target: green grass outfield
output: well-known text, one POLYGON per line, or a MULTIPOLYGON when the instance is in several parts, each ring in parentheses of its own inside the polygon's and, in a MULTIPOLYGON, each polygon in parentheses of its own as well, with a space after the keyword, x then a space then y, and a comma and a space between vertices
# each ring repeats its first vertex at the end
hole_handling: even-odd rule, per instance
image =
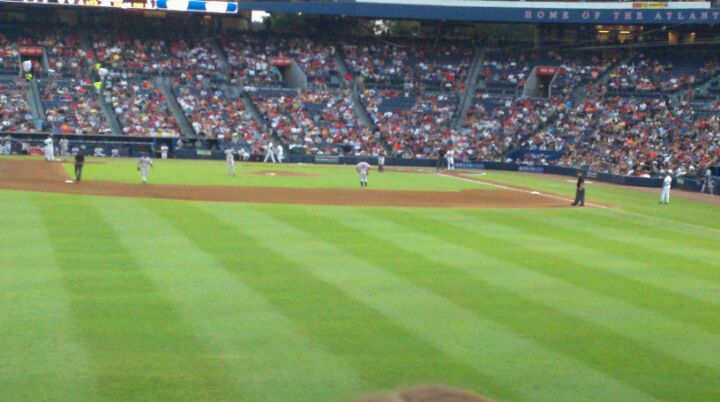
MULTIPOLYGON (((62 195, 0 190, 0 401, 345 401, 378 390, 428 383, 453 385, 506 401, 719 401, 720 392, 720 206, 674 198, 670 206, 656 206, 658 195, 630 189, 590 184, 588 200, 614 204, 618 209, 421 209, 234 204, 62 195)), ((222 164, 158 162, 150 182, 227 184, 222 164), (194 173, 193 165, 201 172, 220 170, 215 176, 194 173)), ((452 189, 484 186, 441 176, 399 173, 382 178, 374 172, 370 185, 401 183, 400 188, 452 189)), ((313 177, 282 177, 282 185, 354 187, 354 174, 337 167, 282 167, 321 174, 313 177)), ((571 195, 574 184, 535 175, 489 172, 485 178, 571 195)), ((138 180, 128 160, 87 167, 87 178, 138 180)), ((281 177, 240 176, 255 185, 281 177)))
MULTIPOLYGON (((271 187, 349 188, 359 188, 358 176, 354 165, 338 166, 334 165, 280 164, 250 163, 236 163, 236 177, 227 176, 226 161, 194 160, 165 160, 153 159, 154 166, 149 173, 149 182, 156 184, 252 186, 271 187), (296 174, 303 174, 303 177, 274 175, 270 176, 266 174, 274 172, 296 174)), ((370 186, 375 189, 420 190, 448 191, 479 187, 475 184, 452 180, 432 175, 421 175, 410 173, 391 173, 380 175, 375 169, 370 174, 370 186)), ((127 183, 140 183, 140 174, 136 169, 138 159, 97 159, 93 158, 83 171, 83 180, 104 180, 127 183)), ((69 174, 74 175, 74 166, 67 162, 64 166, 69 174)))

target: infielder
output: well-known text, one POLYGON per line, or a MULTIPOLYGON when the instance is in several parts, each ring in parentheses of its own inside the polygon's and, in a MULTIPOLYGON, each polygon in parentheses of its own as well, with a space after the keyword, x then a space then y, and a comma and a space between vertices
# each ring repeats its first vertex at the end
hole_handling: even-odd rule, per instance
POLYGON ((447 151, 445 156, 447 160, 448 170, 455 170, 454 155, 454 151, 452 148, 447 151))
POLYGON ((668 170, 664 179, 663 178, 662 187, 661 198, 659 204, 669 204, 670 200, 670 193, 672 182, 672 170, 668 170))
POLYGON ((277 157, 279 163, 283 163, 284 157, 284 149, 282 145, 280 144, 279 143, 276 149, 277 157))
POLYGON ((368 174, 371 167, 371 165, 364 161, 361 161, 361 162, 357 164, 356 169, 358 171, 360 180, 361 189, 363 188, 367 188, 368 174))
POLYGON ((82 171, 84 164, 85 158, 82 152, 77 152, 75 156, 75 162, 74 166, 76 179, 76 183, 81 181, 82 171))
POLYGON ((227 148, 224 152, 226 156, 227 168, 228 175, 232 176, 236 176, 235 166, 234 151, 232 148, 227 148))
POLYGON ((44 141, 45 146, 44 148, 45 160, 50 161, 54 160, 54 151, 53 140, 51 136, 47 136, 49 137, 44 141))
POLYGON ((68 158, 69 141, 64 137, 59 140, 59 147, 60 157, 61 161, 65 161, 68 158))
POLYGON ((267 164, 268 160, 272 160, 272 163, 276 163, 274 147, 271 141, 266 148, 266 153, 264 158, 264 162, 267 164))
POLYGON ((143 184, 147 183, 147 180, 148 168, 153 167, 153 164, 150 158, 146 152, 140 159, 138 162, 137 166, 137 170, 141 171, 141 175, 142 181, 143 184))

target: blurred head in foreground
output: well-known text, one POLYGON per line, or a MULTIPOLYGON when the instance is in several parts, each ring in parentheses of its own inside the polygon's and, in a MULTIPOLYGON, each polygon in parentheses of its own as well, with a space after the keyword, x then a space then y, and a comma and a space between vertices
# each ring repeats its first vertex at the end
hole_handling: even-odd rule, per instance
POLYGON ((355 402, 492 402, 492 400, 472 393, 467 391, 441 386, 420 386, 396 392, 381 393, 357 399, 355 402))

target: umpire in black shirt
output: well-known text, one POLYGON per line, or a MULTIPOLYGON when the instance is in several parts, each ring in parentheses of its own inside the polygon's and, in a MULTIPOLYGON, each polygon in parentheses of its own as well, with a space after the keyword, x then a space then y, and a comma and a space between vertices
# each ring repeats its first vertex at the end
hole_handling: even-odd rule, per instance
POLYGON ((75 164, 74 164, 76 180, 77 182, 81 181, 82 170, 83 168, 85 158, 81 150, 75 156, 75 164))
POLYGON ((577 176, 578 178, 576 186, 576 192, 575 201, 571 204, 574 206, 584 206, 585 198, 585 181, 582 173, 578 173, 577 176))

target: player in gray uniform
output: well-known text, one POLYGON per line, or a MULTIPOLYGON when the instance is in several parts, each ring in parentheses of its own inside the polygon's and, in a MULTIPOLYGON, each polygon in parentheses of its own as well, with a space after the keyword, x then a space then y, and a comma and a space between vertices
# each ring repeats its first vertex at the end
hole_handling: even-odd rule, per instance
POLYGON ((227 168, 228 175, 232 176, 236 176, 235 165, 234 154, 234 150, 231 148, 227 148, 224 152, 226 156, 227 168))
POLYGON ((68 154, 69 145, 69 141, 65 138, 64 137, 60 139, 58 144, 59 146, 60 157, 61 161, 65 161, 69 155, 68 154))
POLYGON ((455 158, 454 151, 451 147, 446 153, 445 155, 447 162, 448 170, 455 170, 455 158))
POLYGON ((44 149, 45 154, 45 158, 48 162, 54 160, 54 149, 53 140, 51 136, 47 136, 49 137, 44 141, 45 146, 44 149))
POLYGON ((10 155, 12 151, 12 138, 9 134, 4 138, 0 154, 3 154, 10 155))
POLYGON ((272 160, 272 163, 276 163, 275 154, 275 150, 271 141, 267 146, 266 148, 266 152, 264 160, 264 164, 268 162, 268 160, 272 160))
POLYGON ((361 162, 357 164, 356 169, 358 171, 360 180, 361 188, 367 188, 368 174, 371 167, 371 165, 364 161, 361 161, 361 162))
POLYGON ((283 144, 278 144, 276 151, 277 158, 279 163, 283 163, 284 157, 284 149, 282 145, 283 144))
POLYGON ((148 168, 153 167, 153 164, 150 158, 146 152, 140 159, 137 165, 137 169, 142 172, 141 173, 142 182, 144 185, 147 181, 148 168))
POLYGON ((670 203, 670 194, 672 183, 672 176, 673 172, 672 170, 668 170, 664 178, 662 183, 662 187, 661 198, 659 204, 664 204, 666 205, 670 203))

